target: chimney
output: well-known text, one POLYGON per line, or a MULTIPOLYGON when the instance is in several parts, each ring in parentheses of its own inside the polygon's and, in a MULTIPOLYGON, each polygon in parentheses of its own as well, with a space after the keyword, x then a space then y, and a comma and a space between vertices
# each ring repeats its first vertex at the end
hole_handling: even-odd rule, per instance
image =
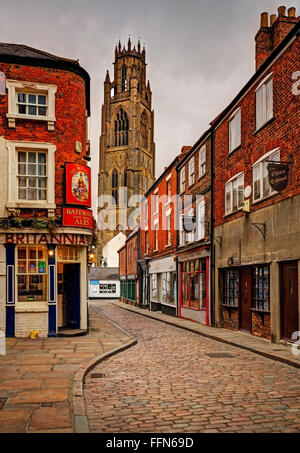
POLYGON ((278 18, 275 13, 270 16, 270 26, 268 22, 268 13, 264 12, 261 15, 261 19, 260 28, 255 37, 256 47, 256 71, 258 69, 277 47, 299 20, 296 16, 296 9, 293 7, 288 9, 288 14, 286 17, 286 7, 281 5, 278 9, 278 18))

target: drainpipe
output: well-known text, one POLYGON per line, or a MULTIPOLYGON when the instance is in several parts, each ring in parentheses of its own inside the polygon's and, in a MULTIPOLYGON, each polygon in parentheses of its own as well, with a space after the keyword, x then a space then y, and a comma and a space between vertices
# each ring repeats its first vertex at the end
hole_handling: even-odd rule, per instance
POLYGON ((211 162, 211 181, 210 185, 211 203, 210 229, 210 289, 211 321, 211 325, 215 327, 215 312, 214 308, 215 306, 214 293, 215 295, 214 286, 214 277, 215 265, 214 242, 214 164, 213 166, 214 158, 214 128, 212 125, 211 132, 211 156, 210 154, 211 162))

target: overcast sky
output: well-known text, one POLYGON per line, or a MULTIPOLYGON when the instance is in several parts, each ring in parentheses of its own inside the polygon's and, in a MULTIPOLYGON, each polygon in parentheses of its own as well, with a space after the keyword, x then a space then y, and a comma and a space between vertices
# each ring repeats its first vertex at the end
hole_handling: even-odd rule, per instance
POLYGON ((98 160, 98 143, 100 132, 100 113, 103 100, 103 82, 108 68, 112 79, 113 71, 114 48, 119 38, 126 45, 130 34, 132 44, 136 44, 139 37, 146 48, 147 74, 152 90, 156 152, 156 176, 160 175, 163 170, 179 152, 183 145, 192 145, 207 128, 209 123, 232 99, 254 72, 254 37, 259 27, 260 13, 266 11, 270 14, 277 13, 278 6, 296 7, 299 15, 299 0, 290 0, 286 3, 276 0, 84 0, 0 0, 0 42, 21 43, 47 51, 63 57, 78 59, 91 76, 91 128, 94 208, 96 203, 98 160))

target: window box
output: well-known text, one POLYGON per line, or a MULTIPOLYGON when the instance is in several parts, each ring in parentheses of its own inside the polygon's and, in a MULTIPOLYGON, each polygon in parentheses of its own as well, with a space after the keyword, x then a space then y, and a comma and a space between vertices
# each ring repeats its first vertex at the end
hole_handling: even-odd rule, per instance
POLYGON ((54 125, 56 120, 55 115, 55 94, 58 86, 49 84, 37 83, 26 81, 9 80, 6 80, 6 85, 8 92, 8 111, 7 115, 8 121, 8 125, 11 129, 16 127, 15 119, 21 119, 39 121, 46 121, 48 125, 48 130, 54 130, 54 125))

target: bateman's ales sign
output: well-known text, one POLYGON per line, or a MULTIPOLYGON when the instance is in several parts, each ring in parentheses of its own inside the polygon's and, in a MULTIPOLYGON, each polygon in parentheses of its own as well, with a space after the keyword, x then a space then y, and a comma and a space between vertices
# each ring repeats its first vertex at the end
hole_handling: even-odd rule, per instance
POLYGON ((86 228, 92 229, 93 225, 93 215, 91 210, 71 207, 64 207, 63 210, 63 226, 68 226, 86 228))
POLYGON ((272 189, 278 192, 279 192, 285 189, 288 183, 289 175, 289 165, 284 163, 268 163, 267 167, 268 171, 268 175, 269 183, 272 189))

